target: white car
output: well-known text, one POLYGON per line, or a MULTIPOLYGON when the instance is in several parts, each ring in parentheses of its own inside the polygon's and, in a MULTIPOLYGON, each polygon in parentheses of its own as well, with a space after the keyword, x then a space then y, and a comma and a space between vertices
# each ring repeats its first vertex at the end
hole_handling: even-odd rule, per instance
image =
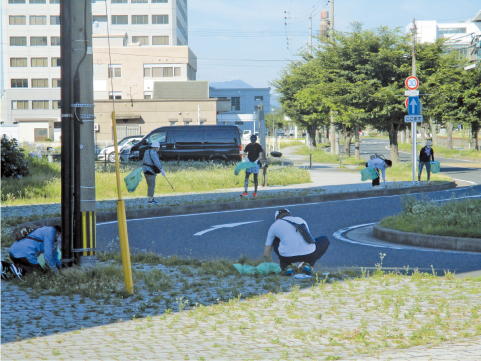
MULTIPOLYGON (((102 149, 98 155, 98 159, 99 161, 103 161, 107 160, 112 163, 115 162, 115 151, 114 146, 109 146, 107 147, 102 149)), ((123 138, 121 141, 118 142, 118 149, 119 155, 124 147, 129 147, 129 148, 133 145, 137 143, 142 139, 143 139, 143 136, 131 136, 123 138)))
POLYGON ((252 136, 252 131, 250 130, 244 130, 242 136, 243 139, 250 140, 251 134, 252 136))

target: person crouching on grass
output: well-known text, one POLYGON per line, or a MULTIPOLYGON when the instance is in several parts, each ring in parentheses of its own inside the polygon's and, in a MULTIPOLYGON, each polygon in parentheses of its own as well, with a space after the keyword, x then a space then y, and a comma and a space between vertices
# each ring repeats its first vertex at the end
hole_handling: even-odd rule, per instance
POLYGON ((379 171, 383 172, 382 173, 383 182, 385 187, 387 186, 386 179, 386 173, 385 173, 387 168, 392 167, 392 161, 386 159, 386 160, 379 158, 375 158, 371 159, 366 163, 366 167, 371 167, 375 169, 378 176, 378 177, 372 180, 372 185, 373 189, 376 186, 380 186, 380 180, 379 171))
POLYGON ((261 164, 259 162, 260 159, 264 157, 264 151, 262 147, 257 141, 257 136, 254 134, 250 137, 251 143, 247 145, 244 149, 244 157, 247 157, 249 161, 255 163, 255 166, 246 169, 246 172, 244 186, 245 190, 241 197, 247 197, 248 193, 247 191, 250 174, 252 173, 254 178, 254 190, 253 197, 257 197, 258 179, 258 175, 261 164))
POLYGON ((288 209, 283 208, 275 212, 275 221, 271 226, 268 232, 264 252, 264 257, 267 262, 272 262, 271 254, 273 249, 278 256, 280 261, 280 267, 286 276, 292 276, 294 272, 293 263, 301 262, 298 269, 307 275, 312 275, 312 270, 317 261, 324 255, 328 248, 330 243, 326 236, 316 238, 314 243, 308 243, 297 229, 295 224, 304 226, 310 236, 310 232, 306 221, 299 217, 293 217, 288 209))

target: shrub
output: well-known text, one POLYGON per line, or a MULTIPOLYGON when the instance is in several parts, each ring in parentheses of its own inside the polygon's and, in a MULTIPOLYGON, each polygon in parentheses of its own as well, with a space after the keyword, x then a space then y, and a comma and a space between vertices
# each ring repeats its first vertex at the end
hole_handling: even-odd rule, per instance
POLYGON ((15 177, 24 176, 28 175, 28 168, 24 153, 18 148, 18 143, 16 139, 9 140, 5 135, 1 139, 1 177, 15 177))

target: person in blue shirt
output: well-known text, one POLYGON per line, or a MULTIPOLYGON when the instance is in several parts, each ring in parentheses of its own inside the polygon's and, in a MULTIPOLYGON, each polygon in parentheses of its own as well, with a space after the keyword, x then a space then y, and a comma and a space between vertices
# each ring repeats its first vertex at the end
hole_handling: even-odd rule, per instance
POLYGON ((61 242, 61 228, 58 224, 54 226, 47 226, 41 227, 35 230, 22 239, 16 242, 10 247, 9 252, 10 258, 12 262, 10 269, 21 281, 23 274, 31 272, 36 272, 43 273, 44 269, 40 265, 37 258, 40 254, 44 253, 45 263, 52 271, 56 271, 61 268, 61 263, 58 256, 58 252, 57 248, 61 242))

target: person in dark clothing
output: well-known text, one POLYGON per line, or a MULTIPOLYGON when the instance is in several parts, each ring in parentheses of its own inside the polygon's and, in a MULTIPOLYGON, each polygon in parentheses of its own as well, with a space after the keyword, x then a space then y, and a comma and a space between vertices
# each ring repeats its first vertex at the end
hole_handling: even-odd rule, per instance
POLYGON ((159 203, 154 198, 156 174, 160 173, 165 177, 165 172, 161 165, 158 152, 160 148, 160 142, 153 142, 150 149, 149 149, 144 153, 142 170, 146 179, 148 187, 148 205, 154 205, 159 203))
POLYGON ((254 178, 254 187, 255 187, 253 195, 255 197, 257 197, 258 180, 258 175, 261 164, 259 162, 260 159, 264 157, 264 151, 262 147, 257 141, 257 136, 255 135, 250 136, 251 143, 246 146, 244 150, 244 157, 248 157, 249 161, 255 163, 255 167, 247 168, 246 171, 245 180, 244 184, 245 192, 240 196, 245 197, 249 195, 247 191, 250 174, 253 174, 254 178))
POLYGON ((427 175, 427 181, 429 182, 430 181, 431 159, 434 163, 434 150, 430 147, 432 146, 432 142, 427 140, 426 145, 426 146, 421 149, 419 159, 419 163, 418 182, 422 181, 421 180, 421 176, 423 167, 427 168, 426 169, 427 175))
POLYGON ((310 232, 306 221, 299 217, 293 217, 288 209, 281 209, 275 212, 275 221, 271 226, 268 232, 264 252, 264 257, 267 262, 272 262, 271 254, 272 250, 279 256, 281 270, 285 271, 285 275, 289 276, 293 275, 293 263, 301 262, 299 268, 305 274, 312 275, 312 269, 318 260, 324 255, 328 248, 330 243, 326 236, 315 238, 315 243, 308 243, 297 229, 291 222, 299 225, 303 224, 307 229, 310 232))

